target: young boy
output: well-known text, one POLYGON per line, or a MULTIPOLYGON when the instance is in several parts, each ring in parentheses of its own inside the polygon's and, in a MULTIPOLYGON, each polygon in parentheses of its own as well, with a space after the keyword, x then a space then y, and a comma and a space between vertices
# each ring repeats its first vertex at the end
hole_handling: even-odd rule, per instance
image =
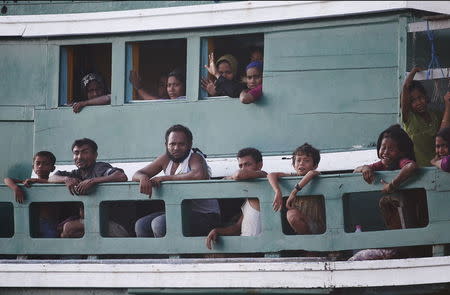
MULTIPOLYGON (((237 222, 231 226, 219 228, 215 228, 210 231, 206 239, 206 245, 208 249, 212 249, 212 243, 216 240, 219 235, 230 235, 255 236, 261 233, 261 229, 259 200, 256 198, 252 198, 246 200, 241 209, 242 210, 242 214, 237 222)), ((252 148, 244 148, 238 152, 237 156, 239 168, 234 174, 224 178, 226 179, 239 180, 245 180, 257 178, 263 178, 267 176, 266 172, 261 170, 263 165, 262 155, 259 150, 252 148)))
MULTIPOLYGON (((26 187, 30 187, 32 183, 47 183, 48 181, 49 175, 55 168, 56 157, 50 152, 46 151, 40 151, 34 155, 32 167, 38 178, 28 178, 24 180, 13 179, 8 177, 4 179, 5 184, 15 193, 15 200, 19 203, 24 203, 24 193, 16 183, 22 183, 26 187)), ((39 237, 51 238, 52 237, 57 237, 56 230, 56 225, 52 220, 51 208, 47 207, 40 207, 39 212, 39 237)))
POLYGON ((273 204, 274 211, 279 211, 282 206, 282 193, 277 178, 289 176, 303 176, 301 180, 297 183, 291 192, 286 203, 287 210, 287 219, 290 225, 297 234, 317 234, 325 232, 324 211, 324 206, 322 200, 314 196, 297 198, 297 194, 319 173, 316 169, 320 160, 320 152, 309 144, 305 143, 294 151, 292 157, 292 164, 296 172, 291 174, 280 172, 276 172, 268 174, 268 179, 275 193, 273 204))

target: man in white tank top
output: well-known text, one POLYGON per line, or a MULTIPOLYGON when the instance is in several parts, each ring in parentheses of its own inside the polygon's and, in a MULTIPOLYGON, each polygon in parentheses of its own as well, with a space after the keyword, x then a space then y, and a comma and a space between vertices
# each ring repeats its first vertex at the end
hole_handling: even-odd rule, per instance
MULTIPOLYGON (((230 235, 253 236, 259 235, 261 232, 260 207, 258 198, 250 198, 252 199, 247 199, 241 208, 242 214, 237 222, 231 226, 219 228, 215 228, 210 231, 206 239, 206 245, 208 249, 212 249, 212 243, 216 240, 219 235, 230 235)), ((261 170, 263 166, 262 156, 259 150, 252 148, 244 148, 238 152, 237 156, 239 168, 234 174, 224 178, 226 179, 239 180, 245 180, 259 178, 264 178, 267 176, 267 172, 261 170)))
MULTIPOLYGON (((210 178, 209 168, 203 156, 199 153, 192 152, 192 134, 188 128, 181 125, 174 125, 167 130, 165 138, 166 142, 166 153, 160 156, 154 161, 138 171, 133 175, 132 180, 140 182, 140 192, 151 197, 152 193, 152 188, 159 185, 163 181, 200 180, 210 178), (162 171, 164 171, 165 176, 155 176, 162 171)), ((203 236, 220 223, 220 209, 217 200, 213 199, 203 199, 201 200, 190 200, 191 209, 189 222, 190 224, 190 236, 203 236)), ((143 217, 138 220, 135 225, 135 229, 137 237, 165 237, 166 229, 165 211, 153 213, 143 217)))

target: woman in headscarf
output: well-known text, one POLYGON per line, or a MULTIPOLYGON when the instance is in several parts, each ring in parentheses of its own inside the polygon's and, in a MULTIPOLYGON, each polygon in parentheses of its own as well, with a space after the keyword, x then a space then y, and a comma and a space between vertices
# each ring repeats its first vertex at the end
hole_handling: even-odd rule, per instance
POLYGON ((243 84, 236 80, 237 75, 238 63, 236 59, 233 55, 229 54, 224 55, 215 62, 214 57, 214 53, 209 54, 209 65, 205 65, 205 67, 211 75, 212 75, 216 78, 215 82, 207 78, 202 78, 201 82, 202 88, 206 90, 210 96, 226 96, 238 98, 241 92, 245 88, 243 84))
POLYGON ((82 78, 81 83, 82 92, 84 95, 84 99, 80 101, 72 103, 73 112, 78 113, 86 106, 91 105, 105 105, 110 104, 111 100, 111 96, 108 92, 105 85, 103 78, 99 74, 93 73, 89 73, 82 78))

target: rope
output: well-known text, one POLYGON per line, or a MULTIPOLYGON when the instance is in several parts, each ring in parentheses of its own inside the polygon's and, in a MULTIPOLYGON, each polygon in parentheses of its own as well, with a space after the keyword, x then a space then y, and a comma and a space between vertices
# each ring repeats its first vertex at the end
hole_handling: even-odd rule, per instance
MULTIPOLYGON (((434 40, 434 34, 432 30, 430 30, 429 26, 429 22, 427 19, 427 27, 426 34, 431 46, 431 58, 430 62, 428 66, 426 77, 427 80, 433 79, 433 69, 437 68, 441 70, 442 78, 446 78, 446 77, 443 70, 440 65, 439 59, 436 53, 435 45, 434 40)), ((434 80, 434 87, 431 101, 436 102, 438 102, 440 97, 441 97, 440 84, 438 80, 434 80)))
POLYGON ((431 46, 431 60, 428 66, 428 68, 426 78, 428 80, 433 77, 432 73, 433 73, 432 69, 436 68, 440 68, 442 75, 443 79, 445 76, 443 70, 440 66, 439 59, 436 53, 434 39, 434 35, 433 31, 429 29, 429 22, 427 19, 427 29, 426 34, 431 46))

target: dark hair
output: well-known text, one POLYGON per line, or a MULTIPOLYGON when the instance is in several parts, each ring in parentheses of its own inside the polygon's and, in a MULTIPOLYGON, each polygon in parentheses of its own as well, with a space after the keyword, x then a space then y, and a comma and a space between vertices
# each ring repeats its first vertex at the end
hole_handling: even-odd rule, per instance
POLYGON ((183 132, 186 136, 189 143, 192 143, 193 139, 193 136, 190 130, 186 127, 182 125, 178 124, 171 126, 166 132, 165 137, 165 141, 167 145, 168 139, 168 138, 171 132, 183 132))
POLYGON ((103 88, 105 92, 107 91, 105 83, 103 78, 100 74, 95 72, 92 72, 87 74, 80 80, 82 92, 86 94, 87 87, 91 81, 97 81, 103 88))
POLYGON ((42 157, 46 157, 50 161, 52 165, 55 165, 56 161, 56 158, 53 153, 52 153, 48 151, 38 151, 33 157, 33 165, 35 160, 38 156, 42 157))
POLYGON ((182 70, 180 69, 174 69, 174 70, 170 72, 167 76, 167 78, 171 77, 172 76, 174 77, 185 85, 185 76, 182 70))
POLYGON ((416 161, 414 150, 414 145, 407 133, 403 130, 399 124, 394 124, 382 132, 380 134, 377 141, 377 155, 379 159, 380 157, 379 152, 383 138, 390 138, 397 142, 398 147, 399 151, 403 154, 403 156, 411 160, 416 161))
POLYGON ((292 165, 294 165, 295 161, 295 157, 300 154, 302 154, 311 157, 313 160, 314 165, 318 165, 320 161, 320 151, 309 144, 307 143, 305 143, 301 146, 297 147, 294 151, 292 155, 292 165))
POLYGON ((436 135, 436 137, 441 137, 445 142, 446 140, 447 145, 450 145, 450 127, 446 127, 446 128, 440 130, 436 135))
POLYGON ((412 92, 413 90, 417 90, 423 94, 427 97, 427 94, 425 89, 422 83, 418 82, 420 81, 413 80, 409 86, 408 89, 409 92, 412 92))
POLYGON ((75 140, 72 146, 71 150, 73 150, 75 146, 76 146, 80 147, 84 145, 88 145, 94 152, 97 152, 98 148, 97 144, 92 140, 88 138, 84 138, 76 140, 75 140))
POLYGON ((260 151, 254 148, 248 147, 249 148, 244 148, 238 151, 237 156, 237 158, 241 158, 247 156, 251 156, 257 163, 262 162, 262 156, 260 151))

